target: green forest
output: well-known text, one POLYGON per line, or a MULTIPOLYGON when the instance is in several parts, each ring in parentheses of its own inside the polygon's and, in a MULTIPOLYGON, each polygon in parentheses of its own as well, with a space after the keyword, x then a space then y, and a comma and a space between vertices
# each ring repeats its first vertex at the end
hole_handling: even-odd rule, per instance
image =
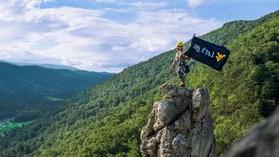
POLYGON ((32 120, 50 110, 51 111, 58 107, 66 101, 67 101, 80 92, 87 89, 104 80, 110 78, 113 74, 105 73, 90 72, 79 70, 57 69, 45 68, 40 66, 34 65, 28 65, 22 66, 10 63, 0 61, 0 83, 0 120, 13 119, 21 122, 28 121, 32 120))
MULTIPOLYGON (((172 50, 128 68, 110 79, 78 95, 62 107, 41 117, 30 124, 6 133, 0 137, 0 156, 7 157, 38 156, 73 156, 77 157, 102 156, 140 156, 139 148, 141 128, 145 125, 148 115, 152 108, 154 102, 162 99, 159 87, 166 82, 178 84, 178 79, 171 71, 170 64, 176 52, 172 50)), ((200 63, 192 61, 191 71, 186 78, 194 88, 206 87, 210 92, 211 100, 210 111, 214 119, 214 130, 218 155, 222 156, 234 142, 241 138, 252 126, 263 118, 269 116, 278 104, 279 97, 279 10, 257 20, 249 21, 236 21, 224 24, 223 27, 202 36, 203 39, 228 47, 232 53, 222 72, 218 72, 200 63)))

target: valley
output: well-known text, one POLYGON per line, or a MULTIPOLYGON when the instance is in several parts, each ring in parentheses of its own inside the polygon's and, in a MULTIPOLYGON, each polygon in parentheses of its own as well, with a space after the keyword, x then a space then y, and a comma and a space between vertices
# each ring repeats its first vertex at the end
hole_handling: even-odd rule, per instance
POLYGON ((41 116, 50 112, 54 112, 60 108, 63 108, 66 103, 74 96, 87 89, 108 79, 113 76, 113 74, 107 73, 101 73, 85 71, 63 66, 51 66, 45 67, 34 65, 22 65, 4 62, 0 62, 0 103, 0 109, 1 132, 9 131, 15 128, 20 128, 25 125, 41 116))

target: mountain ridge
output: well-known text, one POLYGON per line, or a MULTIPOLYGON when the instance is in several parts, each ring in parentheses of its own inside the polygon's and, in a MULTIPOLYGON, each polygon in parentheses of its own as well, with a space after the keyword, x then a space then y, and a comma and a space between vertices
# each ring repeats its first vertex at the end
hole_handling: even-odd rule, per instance
POLYGON ((5 111, 6 116, 7 115, 6 111, 12 112, 11 108, 17 106, 18 110, 22 107, 31 106, 36 107, 34 106, 46 105, 50 106, 56 104, 60 104, 66 101, 83 90, 87 88, 103 81, 111 76, 110 74, 82 71, 76 71, 61 69, 51 69, 35 65, 25 66, 18 66, 10 63, 0 62, 0 79, 1 83, 0 87, 0 100, 1 106, 0 119, 3 115, 5 111))

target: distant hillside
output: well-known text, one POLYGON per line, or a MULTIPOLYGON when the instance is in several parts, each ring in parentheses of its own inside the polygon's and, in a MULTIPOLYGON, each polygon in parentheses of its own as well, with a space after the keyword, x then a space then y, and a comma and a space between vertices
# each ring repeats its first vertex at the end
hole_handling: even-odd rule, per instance
POLYGON ((68 66, 62 65, 47 64, 38 64, 38 66, 39 66, 52 69, 61 69, 74 70, 75 71, 76 70, 80 70, 80 69, 68 66))
POLYGON ((3 62, 0 62, 0 107, 1 109, 0 114, 0 118, 5 113, 6 116, 8 111, 9 113, 14 112, 14 108, 19 108, 23 109, 29 106, 44 105, 48 105, 60 103, 68 99, 91 86, 93 86, 111 77, 111 74, 91 72, 76 70, 54 69, 46 68, 38 66, 19 66, 3 62))
MULTIPOLYGON (((63 156, 139 156, 140 131, 146 122, 148 114, 151 110, 153 102, 162 99, 158 89, 164 82, 178 83, 177 77, 170 72, 170 63, 176 53, 173 51, 169 51, 149 60, 128 68, 111 79, 90 89, 74 98, 70 104, 58 112, 44 116, 25 128, 12 132, 0 138, 0 156, 63 156)), ((278 105, 279 51, 279 12, 277 11, 258 20, 252 21, 240 21, 227 23, 221 28, 201 37, 216 43, 226 45, 231 51, 231 55, 222 72, 217 72, 199 63, 195 64, 187 78, 195 88, 206 87, 210 91, 211 101, 210 110, 213 115, 218 154, 220 156, 230 147, 231 143, 242 137, 245 131, 261 119, 261 114, 266 116, 271 113, 274 106, 278 105)))
POLYGON ((73 70, 80 70, 80 69, 73 67, 64 65, 48 64, 39 64, 19 62, 12 62, 0 60, 0 62, 7 63, 19 66, 37 66, 35 65, 39 66, 52 69, 58 69, 73 70))

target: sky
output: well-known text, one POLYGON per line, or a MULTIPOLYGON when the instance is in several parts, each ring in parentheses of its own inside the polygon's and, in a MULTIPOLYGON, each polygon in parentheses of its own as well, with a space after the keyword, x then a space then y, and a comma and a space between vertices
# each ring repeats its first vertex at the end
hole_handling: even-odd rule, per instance
POLYGON ((221 27, 226 22, 234 20, 252 20, 279 9, 279 0, 159 0, 60 0, 0 0, 0 60, 19 63, 44 64, 60 64, 74 67, 85 70, 94 71, 119 72, 125 68, 174 48, 177 41, 188 41, 194 33, 201 35, 221 27))

